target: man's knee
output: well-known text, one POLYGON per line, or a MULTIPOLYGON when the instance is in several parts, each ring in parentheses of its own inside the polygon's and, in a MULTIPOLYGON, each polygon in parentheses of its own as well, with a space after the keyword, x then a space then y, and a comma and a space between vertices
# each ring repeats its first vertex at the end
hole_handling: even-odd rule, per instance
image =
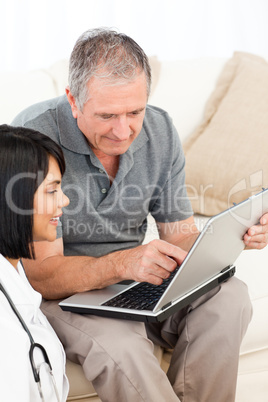
POLYGON ((235 277, 234 277, 222 285, 222 295, 225 300, 224 304, 229 306, 229 309, 234 311, 238 309, 248 314, 251 319, 252 311, 252 306, 249 295, 247 285, 242 281, 235 277))

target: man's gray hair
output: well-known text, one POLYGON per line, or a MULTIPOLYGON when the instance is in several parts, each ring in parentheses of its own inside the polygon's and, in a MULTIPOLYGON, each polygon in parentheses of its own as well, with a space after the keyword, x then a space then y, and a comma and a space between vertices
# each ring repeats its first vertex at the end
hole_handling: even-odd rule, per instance
POLYGON ((90 95, 88 92, 87 84, 91 78, 97 77, 110 83, 109 85, 122 83, 135 79, 140 72, 145 71, 147 86, 147 93, 149 97, 151 82, 151 70, 147 56, 139 45, 132 39, 126 35, 113 30, 100 28, 100 29, 89 30, 83 33, 78 39, 71 54, 69 65, 69 84, 70 90, 76 101, 76 105, 81 112, 90 95))

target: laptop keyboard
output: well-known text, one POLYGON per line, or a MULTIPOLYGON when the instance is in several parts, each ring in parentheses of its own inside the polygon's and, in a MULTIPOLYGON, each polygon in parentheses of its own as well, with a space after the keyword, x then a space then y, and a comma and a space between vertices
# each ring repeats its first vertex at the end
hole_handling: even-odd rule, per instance
POLYGON ((106 302, 101 305, 106 306, 115 307, 139 310, 153 310, 158 301, 168 286, 177 271, 178 267, 170 274, 170 277, 164 280, 161 285, 155 285, 144 282, 138 284, 129 289, 122 293, 112 298, 106 302))

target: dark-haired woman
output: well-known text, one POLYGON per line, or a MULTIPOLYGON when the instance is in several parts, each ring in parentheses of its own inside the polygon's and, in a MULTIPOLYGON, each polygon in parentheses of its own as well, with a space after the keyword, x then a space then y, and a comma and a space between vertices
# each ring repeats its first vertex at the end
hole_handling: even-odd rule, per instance
POLYGON ((61 179, 65 169, 64 158, 60 147, 47 137, 35 131, 24 128, 1 125, 0 130, 0 357, 0 401, 36 402, 41 401, 66 401, 68 392, 68 383, 65 373, 65 356, 63 348, 54 331, 40 309, 41 295, 32 288, 25 275, 20 258, 34 258, 33 241, 55 241, 58 222, 61 215, 63 207, 68 205, 69 201, 61 189, 61 179))

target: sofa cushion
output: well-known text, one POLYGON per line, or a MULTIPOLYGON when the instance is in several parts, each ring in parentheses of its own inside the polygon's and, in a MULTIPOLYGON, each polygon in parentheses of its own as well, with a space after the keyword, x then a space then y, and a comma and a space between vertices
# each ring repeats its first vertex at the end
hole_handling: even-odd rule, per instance
POLYGON ((229 207, 233 202, 237 203, 268 185, 268 159, 266 153, 268 142, 268 116, 267 112, 268 106, 268 65, 264 59, 247 53, 236 52, 224 67, 217 84, 208 101, 206 106, 204 118, 202 123, 184 144, 184 148, 186 156, 186 182, 189 196, 191 199, 194 211, 206 215, 214 215, 229 207))
POLYGON ((69 380, 70 388, 68 397, 68 401, 75 400, 93 400, 100 401, 95 390, 94 389, 92 383, 87 380, 84 375, 83 371, 82 366, 71 361, 67 359, 66 366, 66 373, 69 380))

